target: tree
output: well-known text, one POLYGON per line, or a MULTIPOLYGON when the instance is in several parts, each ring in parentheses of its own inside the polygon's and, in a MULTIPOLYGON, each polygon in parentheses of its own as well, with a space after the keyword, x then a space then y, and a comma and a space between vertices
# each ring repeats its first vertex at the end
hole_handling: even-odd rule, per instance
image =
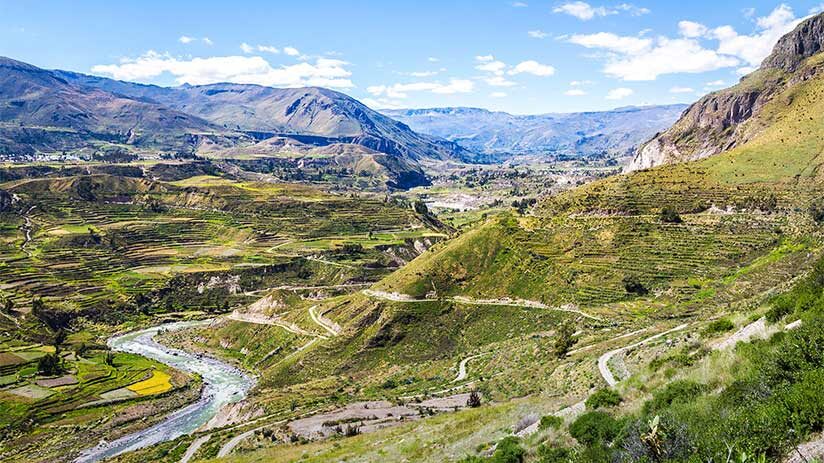
POLYGON ((563 358, 577 341, 574 337, 574 328, 570 322, 564 322, 558 327, 554 345, 554 353, 559 358, 563 358))
POLYGON ((592 394, 586 401, 586 407, 594 410, 603 407, 614 407, 621 403, 622 399, 618 392, 609 388, 603 388, 592 394))
POLYGON ((416 213, 423 215, 429 215, 429 211, 427 205, 422 201, 418 200, 413 203, 413 208, 416 213))
POLYGON ((38 371, 43 374, 50 376, 59 374, 62 370, 61 359, 58 355, 54 354, 47 354, 38 360, 38 371))
POLYGON ((647 294, 648 290, 641 282, 639 278, 635 275, 628 275, 623 278, 623 281, 622 281, 626 291, 629 293, 640 295, 642 296, 647 294))
POLYGON ((606 413, 598 411, 594 411, 583 414, 572 423, 569 427, 570 435, 577 440, 580 444, 588 446, 593 446, 597 444, 609 444, 619 433, 620 429, 620 425, 613 417, 606 413))
POLYGON ((480 394, 476 391, 472 390, 474 391, 471 391, 469 396, 467 400, 467 406, 471 408, 475 408, 480 407, 481 403, 481 399, 480 394))
POLYGON ((682 223, 683 221, 678 212, 669 206, 665 206, 661 211, 660 218, 662 222, 667 223, 682 223))

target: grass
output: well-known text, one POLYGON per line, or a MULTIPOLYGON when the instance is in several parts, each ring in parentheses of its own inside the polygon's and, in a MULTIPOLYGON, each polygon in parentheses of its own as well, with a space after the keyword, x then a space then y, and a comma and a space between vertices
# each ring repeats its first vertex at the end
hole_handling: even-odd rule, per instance
POLYGON ((127 386, 128 389, 142 396, 157 394, 169 391, 173 386, 170 382, 171 376, 167 373, 157 370, 153 370, 150 378, 127 386))

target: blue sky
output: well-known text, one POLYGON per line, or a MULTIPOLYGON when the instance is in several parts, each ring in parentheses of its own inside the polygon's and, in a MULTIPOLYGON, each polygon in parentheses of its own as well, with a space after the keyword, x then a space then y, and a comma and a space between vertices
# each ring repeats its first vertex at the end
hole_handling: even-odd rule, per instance
POLYGON ((46 68, 58 68, 159 85, 198 84, 226 81, 282 86, 320 85, 340 90, 376 107, 474 106, 523 114, 600 110, 629 105, 691 102, 706 92, 731 84, 759 63, 779 37, 808 15, 824 9, 820 1, 616 1, 421 1, 233 1, 118 1, 0 0, 0 54, 46 68))

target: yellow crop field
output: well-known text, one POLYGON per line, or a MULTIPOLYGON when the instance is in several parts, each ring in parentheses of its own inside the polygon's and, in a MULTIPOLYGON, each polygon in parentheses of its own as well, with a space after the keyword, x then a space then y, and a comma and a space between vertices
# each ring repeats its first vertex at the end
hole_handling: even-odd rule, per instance
POLYGON ((173 388, 170 382, 170 375, 162 371, 154 370, 152 375, 153 376, 145 380, 132 384, 126 388, 142 396, 163 393, 173 388))

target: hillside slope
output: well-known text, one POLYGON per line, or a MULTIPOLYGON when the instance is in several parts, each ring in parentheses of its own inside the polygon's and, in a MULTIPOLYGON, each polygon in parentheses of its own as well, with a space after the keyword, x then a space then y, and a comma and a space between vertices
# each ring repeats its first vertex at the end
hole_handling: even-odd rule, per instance
POLYGON ((765 106, 786 91, 815 77, 819 68, 804 61, 820 52, 824 35, 824 15, 820 14, 807 20, 779 40, 770 56, 765 59, 759 69, 741 79, 740 83, 730 88, 711 93, 692 105, 672 127, 645 143, 627 169, 631 171, 666 164, 705 158, 743 144, 757 136, 766 125, 762 120, 770 115, 764 114, 765 106))
POLYGON ((515 115, 475 108, 445 108, 384 110, 385 114, 406 123, 416 131, 448 139, 472 151, 490 154, 558 154, 576 156, 589 156, 605 154, 621 156, 632 153, 639 144, 668 127, 680 116, 687 105, 668 105, 664 106, 632 107, 622 108, 611 111, 536 115, 515 115))
POLYGON ((96 144, 120 144, 143 148, 155 148, 172 151, 191 152, 202 137, 225 138, 238 138, 239 134, 213 125, 201 118, 170 109, 160 104, 130 99, 102 90, 81 88, 66 81, 45 70, 7 58, 0 58, 0 146, 0 150, 7 154, 32 154, 37 151, 60 151, 80 148, 96 144))

